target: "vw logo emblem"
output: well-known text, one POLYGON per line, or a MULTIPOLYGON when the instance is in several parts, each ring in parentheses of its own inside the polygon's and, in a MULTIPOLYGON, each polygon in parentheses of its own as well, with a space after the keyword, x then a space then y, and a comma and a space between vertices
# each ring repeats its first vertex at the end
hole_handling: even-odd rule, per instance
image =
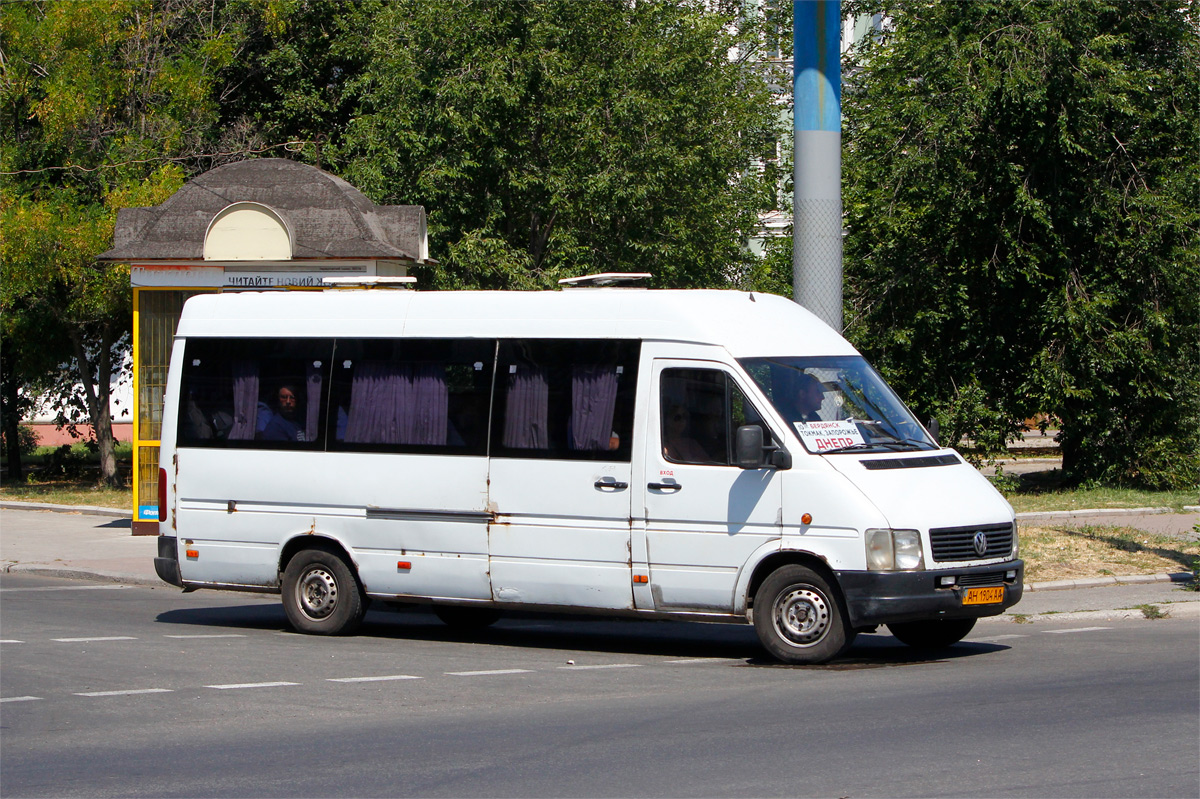
POLYGON ((987 549, 987 537, 985 533, 980 531, 975 534, 973 541, 974 550, 980 557, 984 556, 987 549))

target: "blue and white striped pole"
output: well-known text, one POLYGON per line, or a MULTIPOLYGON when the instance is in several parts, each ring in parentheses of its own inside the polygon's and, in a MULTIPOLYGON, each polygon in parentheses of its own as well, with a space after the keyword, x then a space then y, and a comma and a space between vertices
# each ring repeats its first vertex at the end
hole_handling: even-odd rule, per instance
POLYGON ((842 328, 842 247, 840 57, 840 0, 794 0, 794 216, 793 279, 794 299, 839 332, 842 328))

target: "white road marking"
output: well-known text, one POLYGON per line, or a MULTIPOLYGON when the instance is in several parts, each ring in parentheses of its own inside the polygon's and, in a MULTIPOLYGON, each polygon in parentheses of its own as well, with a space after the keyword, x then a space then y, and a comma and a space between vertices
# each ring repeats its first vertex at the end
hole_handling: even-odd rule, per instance
POLYGON ((203 687, 221 690, 225 690, 251 688, 298 686, 300 683, 278 681, 280 682, 247 683, 241 684, 229 684, 207 685, 203 687))
POLYGON ((0 698, 0 703, 34 701, 43 699, 41 697, 31 696, 20 696, 14 697, 0 698))
POLYGON ((558 669, 569 670, 589 670, 612 669, 640 667, 640 664, 617 663, 619 664, 574 665, 559 666, 558 669))
POLYGON ((87 643, 92 642, 121 641, 130 640, 139 640, 135 637, 125 636, 115 636, 111 637, 90 637, 62 638, 50 639, 56 642, 87 643))
POLYGON ((12 639, 0 639, 0 644, 17 644, 24 643, 24 641, 12 639))
POLYGON ((1050 634, 1061 634, 1081 632, 1096 631, 1112 629, 1108 627, 1098 626, 1088 627, 1066 629, 1054 630, 1044 630, 1039 632, 1050 634))
POLYGON ((691 664, 712 663, 723 662, 728 659, 698 658, 692 658, 690 659, 684 659, 668 660, 663 662, 669 664, 680 665, 691 664))
POLYGON ((166 635, 163 637, 174 639, 208 639, 231 638, 242 638, 247 637, 243 634, 180 634, 178 635, 166 635))
POLYGON ((62 586, 40 587, 0 588, 0 593, 23 592, 71 591, 102 590, 123 590, 133 586, 123 585, 90 585, 88 586, 62 586))
POLYGON ((445 674, 453 676, 485 676, 527 673, 531 673, 531 670, 521 669, 503 669, 501 670, 467 671, 461 672, 446 672, 445 674))
POLYGON ((410 675, 389 675, 385 676, 352 677, 340 678, 330 678, 326 681, 346 683, 356 683, 386 681, 411 680, 423 679, 421 677, 410 675))
POLYGON ((1003 634, 1001 635, 973 638, 967 639, 972 642, 991 642, 1028 637, 1026 634, 1003 634))
POLYGON ((75 694, 76 696, 93 697, 128 696, 132 695, 149 694, 166 693, 173 692, 172 689, 154 688, 148 689, 137 689, 93 692, 79 692, 75 694))

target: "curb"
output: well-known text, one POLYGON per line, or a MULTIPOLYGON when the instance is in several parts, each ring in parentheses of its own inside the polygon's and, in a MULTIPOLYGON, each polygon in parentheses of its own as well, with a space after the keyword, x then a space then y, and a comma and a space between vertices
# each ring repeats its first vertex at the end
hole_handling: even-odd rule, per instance
MULTIPOLYGON (((1123 516, 1171 514, 1176 512, 1171 508, 1167 507, 1148 507, 1144 508, 1093 509, 1016 513, 1016 521, 1048 521, 1083 517, 1106 516, 1119 517, 1123 516)), ((1193 506, 1186 506, 1184 512, 1196 512, 1189 510, 1193 506)))
POLYGON ((4 566, 0 571, 6 574, 25 574, 97 582, 155 587, 173 587, 156 577, 152 578, 125 573, 123 574, 90 569, 50 566, 43 564, 29 564, 15 563, 4 566))
POLYGON ((125 510, 95 506, 71 505, 14 501, 0 501, 0 508, 6 509, 48 511, 54 512, 77 513, 85 515, 93 515, 122 518, 132 518, 132 510, 125 510))
POLYGON ((1117 576, 1071 580, 1048 581, 1033 583, 1025 583, 1024 591, 1042 591, 1063 590, 1134 584, 1167 583, 1190 583, 1193 579, 1193 574, 1186 572, 1179 573, 1117 576))
POLYGON ((1148 607, 1157 608, 1162 615, 1157 618, 1148 617, 1141 607, 1106 610, 1095 610, 1064 612, 1049 612, 1029 615, 1009 612, 1000 615, 978 619, 980 623, 998 623, 1018 625, 1032 625, 1044 622, 1073 622, 1125 620, 1152 621, 1164 619, 1200 619, 1200 601, 1192 600, 1185 600, 1176 602, 1159 602, 1147 603, 1148 607))

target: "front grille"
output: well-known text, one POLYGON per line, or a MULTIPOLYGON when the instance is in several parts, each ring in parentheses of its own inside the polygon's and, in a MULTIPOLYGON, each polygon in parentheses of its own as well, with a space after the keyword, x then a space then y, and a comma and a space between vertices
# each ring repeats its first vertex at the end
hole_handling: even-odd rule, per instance
POLYGON ((1013 536, 1013 524, 1007 524, 930 529, 930 536, 933 560, 942 562, 980 560, 1007 556, 1012 552, 1013 536), (974 545, 977 533, 982 533, 986 538, 986 546, 982 555, 977 552, 974 545))
POLYGON ((1000 571, 998 572, 989 572, 963 575, 959 575, 957 579, 957 584, 962 587, 993 586, 1003 585, 1005 582, 1005 572, 1000 571))

